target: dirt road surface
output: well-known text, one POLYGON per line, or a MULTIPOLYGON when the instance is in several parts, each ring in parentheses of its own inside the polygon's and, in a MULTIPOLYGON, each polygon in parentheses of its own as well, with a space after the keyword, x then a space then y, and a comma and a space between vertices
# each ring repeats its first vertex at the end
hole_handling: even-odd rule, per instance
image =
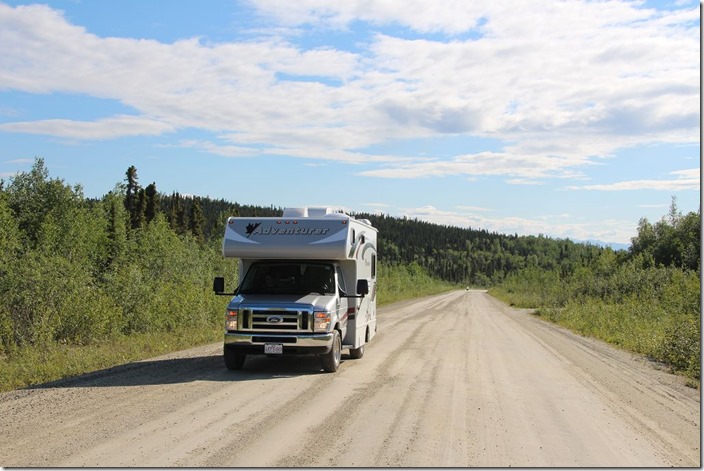
POLYGON ((379 332, 360 361, 345 357, 337 374, 323 374, 318 357, 281 358, 250 357, 241 373, 225 370, 218 343, 38 387, 0 395, 0 465, 8 467, 102 466, 275 467, 411 467, 606 466, 610 467, 675 466, 700 467, 700 393, 685 386, 683 380, 659 370, 641 358, 567 332, 502 303, 481 291, 457 291, 433 297, 392 305, 379 310, 379 332))

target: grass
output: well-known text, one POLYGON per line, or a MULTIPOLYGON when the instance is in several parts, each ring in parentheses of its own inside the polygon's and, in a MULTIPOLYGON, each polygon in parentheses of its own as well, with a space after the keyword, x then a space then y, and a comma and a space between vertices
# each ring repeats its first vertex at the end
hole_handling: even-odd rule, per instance
POLYGON ((184 329, 174 332, 135 334, 128 336, 117 336, 102 342, 91 345, 79 346, 53 344, 45 348, 27 347, 14 351, 11 357, 7 356, 0 358, 0 392, 7 391, 83 374, 184 349, 217 341, 222 339, 222 329, 218 327, 205 327, 184 329))

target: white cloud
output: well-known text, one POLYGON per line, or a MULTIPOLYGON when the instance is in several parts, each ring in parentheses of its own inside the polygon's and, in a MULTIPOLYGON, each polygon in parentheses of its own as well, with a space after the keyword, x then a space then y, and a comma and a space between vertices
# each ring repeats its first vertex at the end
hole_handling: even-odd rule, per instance
POLYGON ((465 176, 471 178, 482 176, 513 176, 521 178, 508 179, 507 183, 518 184, 539 184, 538 179, 549 177, 572 178, 579 178, 580 174, 571 169, 578 164, 587 165, 591 163, 578 156, 568 158, 561 156, 548 156, 541 154, 512 154, 492 152, 480 152, 482 153, 458 156, 451 160, 444 160, 404 163, 372 170, 360 172, 361 175, 384 178, 405 179, 451 176, 465 176))
POLYGON ((668 191, 695 190, 701 189, 700 168, 669 172, 677 178, 666 180, 655 180, 651 179, 624 181, 607 184, 600 184, 577 186, 570 186, 565 189, 573 190, 619 191, 647 190, 668 191))
POLYGON ((50 135, 82 140, 98 140, 114 138, 124 136, 134 136, 157 135, 174 130, 173 126, 163 122, 145 117, 127 116, 119 116, 112 118, 108 118, 95 121, 76 121, 61 119, 57 119, 0 124, 0 131, 50 135))
POLYGON ((291 26, 306 25, 323 26, 336 29, 346 29, 350 23, 356 20, 366 21, 377 24, 394 23, 405 25, 422 32, 444 32, 452 34, 462 33, 475 26, 491 2, 466 2, 462 0, 446 0, 441 3, 418 0, 393 0, 381 2, 363 1, 330 2, 323 0, 306 0, 291 2, 284 0, 256 0, 251 2, 261 14, 272 17, 283 24, 291 26))
MULTIPOLYGON (((278 147, 273 145, 269 146, 254 146, 250 147, 244 146, 221 144, 206 140, 183 140, 179 143, 180 147, 199 149, 197 150, 227 157, 253 157, 263 155, 276 155, 311 160, 334 161, 351 164, 356 164, 378 162, 409 162, 417 159, 377 154, 365 154, 352 152, 337 148, 333 146, 327 147, 319 147, 313 141, 306 146, 278 147)), ((224 138, 225 141, 231 140, 236 143, 235 139, 224 138)), ((253 144, 257 143, 256 139, 253 144)), ((282 140, 278 142, 286 142, 282 140)))
POLYGON ((699 10, 693 7, 672 12, 642 8, 638 2, 510 2, 449 0, 440 2, 398 0, 385 2, 304 0, 295 2, 267 0, 250 2, 262 16, 275 19, 268 33, 250 41, 212 44, 189 38, 172 43, 124 38, 101 38, 69 22, 60 12, 41 5, 11 7, 0 3, 0 89, 39 93, 70 93, 118 101, 135 111, 135 116, 107 116, 90 123, 61 118, 32 122, 5 122, 0 130, 96 140, 135 135, 156 135, 186 129, 202 129, 219 137, 210 143, 190 143, 206 151, 227 156, 247 155, 253 149, 294 157, 376 165, 362 175, 389 178, 502 175, 512 184, 537 184, 548 178, 584 178, 579 169, 624 147, 655 142, 686 143, 699 142, 699 10), (405 156, 369 155, 357 150, 392 140, 460 135, 492 138, 505 143, 500 151, 467 153, 447 159, 410 159, 405 156), (371 34, 357 43, 360 53, 329 47, 305 50, 281 33, 316 34, 317 28, 345 28, 360 20, 369 26, 371 34), (400 38, 381 26, 402 26, 420 35, 400 38), (447 35, 443 40, 428 33, 447 35))
POLYGON ((598 240, 621 243, 630 243, 630 239, 636 231, 636 226, 633 222, 613 219, 607 219, 595 221, 576 221, 569 215, 551 215, 539 216, 532 219, 514 216, 502 217, 487 217, 470 210, 457 212, 441 210, 431 205, 422 207, 403 209, 399 215, 417 219, 437 224, 479 229, 505 234, 532 235, 542 234, 554 238, 569 238, 575 240, 598 240))

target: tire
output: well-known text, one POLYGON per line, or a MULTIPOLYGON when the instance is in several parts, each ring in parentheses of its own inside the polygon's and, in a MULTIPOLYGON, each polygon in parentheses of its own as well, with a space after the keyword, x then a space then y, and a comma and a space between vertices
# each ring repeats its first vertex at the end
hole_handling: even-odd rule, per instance
POLYGON ((351 358, 354 359, 359 359, 363 357, 365 348, 364 344, 359 347, 360 348, 353 349, 349 349, 349 353, 351 358))
POLYGON ((224 350, 224 359, 225 365, 228 370, 241 370, 243 367, 246 358, 245 354, 238 353, 230 349, 226 348, 224 350))
POLYGON ((321 359, 322 365, 324 371, 330 373, 336 372, 340 364, 341 360, 341 351, 342 347, 341 338, 339 331, 335 330, 333 338, 332 347, 329 353, 321 355, 321 359))

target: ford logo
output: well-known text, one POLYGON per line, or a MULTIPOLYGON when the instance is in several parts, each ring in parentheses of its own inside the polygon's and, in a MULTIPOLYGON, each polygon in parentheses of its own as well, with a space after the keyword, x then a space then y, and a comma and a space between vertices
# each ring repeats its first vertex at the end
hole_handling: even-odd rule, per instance
POLYGON ((283 318, 280 316, 271 316, 267 317, 267 322, 270 323, 281 323, 283 322, 283 318))

